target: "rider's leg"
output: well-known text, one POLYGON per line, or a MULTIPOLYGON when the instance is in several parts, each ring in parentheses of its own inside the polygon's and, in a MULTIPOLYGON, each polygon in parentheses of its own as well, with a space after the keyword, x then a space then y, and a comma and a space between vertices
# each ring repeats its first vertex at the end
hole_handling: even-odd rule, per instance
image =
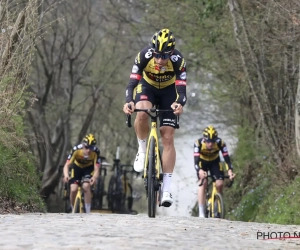
MULTIPOLYGON (((148 115, 144 112, 138 112, 134 123, 135 131, 138 139, 139 145, 139 149, 144 150, 140 152, 145 152, 146 150, 146 143, 139 141, 146 141, 147 138, 149 133, 149 120, 148 115)), ((152 103, 148 101, 140 101, 136 103, 135 107, 138 109, 148 109, 152 108, 152 103)))
POLYGON ((91 191, 91 187, 90 183, 86 182, 84 182, 82 186, 82 187, 84 191, 84 195, 85 207, 86 213, 90 213, 91 207, 91 202, 92 196, 91 191))
POLYGON ((74 183, 70 185, 70 202, 72 210, 73 210, 76 196, 78 188, 78 185, 75 183, 74 183))
POLYGON ((175 165, 176 153, 174 143, 174 135, 175 131, 173 127, 167 126, 161 126, 160 129, 161 136, 163 149, 162 157, 163 167, 163 174, 164 172, 163 181, 163 192, 170 192, 170 187, 171 183, 172 175, 175 165))
POLYGON ((220 162, 220 159, 217 159, 213 167, 213 173, 216 177, 216 188, 218 193, 222 194, 223 190, 223 185, 224 175, 223 166, 220 162))
POLYGON ((203 185, 199 186, 198 191, 198 199, 199 213, 199 217, 201 218, 205 218, 205 205, 206 199, 205 192, 207 185, 207 181, 206 178, 203 182, 203 185))
MULTIPOLYGON (((149 132, 149 119, 148 115, 144 112, 138 112, 134 123, 135 131, 137 136, 138 146, 139 144, 138 151, 134 164, 134 167, 135 171, 139 172, 143 171, 144 167, 144 163, 146 150, 146 143, 149 132)), ((152 108, 152 103, 148 101, 141 101, 137 102, 135 107, 141 109, 148 109, 152 108)))
POLYGON ((162 205, 167 207, 172 205, 173 201, 172 202, 172 197, 170 191, 172 176, 175 165, 176 153, 174 145, 174 135, 175 131, 173 127, 167 126, 161 126, 160 129, 161 136, 163 148, 162 159, 163 167, 162 165, 163 171, 163 187, 162 192, 163 190, 162 201, 162 205))
POLYGON ((222 194, 223 188, 223 180, 217 179, 219 180, 216 180, 215 184, 216 182, 216 188, 218 193, 222 194))

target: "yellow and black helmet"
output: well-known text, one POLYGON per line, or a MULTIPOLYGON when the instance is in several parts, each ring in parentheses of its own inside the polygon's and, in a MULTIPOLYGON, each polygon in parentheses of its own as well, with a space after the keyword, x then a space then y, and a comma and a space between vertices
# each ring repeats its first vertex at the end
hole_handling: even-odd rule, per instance
POLYGON ((83 139, 83 144, 87 147, 91 146, 95 146, 97 142, 93 134, 90 134, 86 135, 83 139))
POLYGON ((169 53, 173 51, 175 47, 175 38, 172 33, 169 29, 161 29, 153 35, 151 45, 153 51, 157 53, 169 53))
POLYGON ((214 141, 212 142, 216 141, 217 137, 218 139, 218 134, 214 127, 210 125, 209 126, 205 128, 203 132, 203 137, 206 139, 204 140, 210 141, 214 141))

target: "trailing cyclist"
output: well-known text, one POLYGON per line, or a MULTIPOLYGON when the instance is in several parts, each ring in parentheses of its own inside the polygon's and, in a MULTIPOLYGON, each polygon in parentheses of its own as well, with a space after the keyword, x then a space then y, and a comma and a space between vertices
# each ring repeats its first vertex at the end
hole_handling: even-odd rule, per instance
MULTIPOLYGON (((175 129, 178 128, 176 121, 176 115, 180 115, 186 102, 186 63, 181 53, 175 47, 175 37, 169 29, 161 29, 153 35, 150 45, 143 49, 137 54, 126 90, 126 104, 124 104, 123 111, 127 114, 132 114, 135 108, 142 109, 151 109, 153 105, 158 103, 160 109, 173 109, 175 113, 164 113, 160 118, 160 131, 162 140, 163 152, 162 156, 163 168, 163 187, 162 206, 170 206, 172 203, 172 197, 170 193, 170 188, 173 170, 175 165, 176 153, 174 145, 174 137, 175 129), (134 89, 136 94, 134 99, 134 89)), ((146 142, 149 132, 148 115, 143 112, 138 112, 134 124, 139 147, 134 164, 135 171, 142 172, 144 168, 145 155, 146 151, 146 142)))
MULTIPOLYGON (((209 126, 204 129, 202 137, 195 141, 194 146, 194 165, 197 175, 198 180, 204 179, 207 175, 207 171, 209 170, 214 182, 216 183, 216 188, 219 193, 222 194, 224 175, 224 171, 222 165, 220 161, 219 152, 221 151, 227 167, 230 180, 234 180, 235 176, 228 151, 225 143, 222 139, 218 137, 218 133, 213 126, 209 126)), ((205 218, 205 192, 207 184, 206 178, 201 186, 199 186, 198 193, 199 217, 205 218)))
POLYGON ((82 185, 84 192, 85 209, 86 213, 89 213, 91 209, 91 196, 92 198, 91 189, 91 185, 93 185, 97 179, 99 175, 101 161, 100 158, 100 151, 96 145, 96 140, 93 134, 87 134, 83 139, 81 144, 74 146, 66 161, 63 172, 64 174, 64 180, 66 183, 70 181, 70 199, 71 209, 73 209, 74 204, 78 187, 82 178, 90 178, 90 183, 86 182, 82 185), (72 166, 72 171, 71 178, 70 180, 69 171, 70 166, 72 166))

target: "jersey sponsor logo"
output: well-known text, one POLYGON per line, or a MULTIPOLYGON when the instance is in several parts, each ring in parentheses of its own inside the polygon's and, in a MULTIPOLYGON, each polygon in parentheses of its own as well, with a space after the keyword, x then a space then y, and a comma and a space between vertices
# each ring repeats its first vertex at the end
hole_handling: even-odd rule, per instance
POLYGON ((152 57, 152 51, 149 49, 145 54, 145 58, 148 59, 152 57))
POLYGON ((186 85, 186 81, 180 80, 176 80, 175 83, 177 85, 187 86, 186 85))
POLYGON ((223 147, 223 152, 228 152, 228 151, 227 147, 223 147))
POLYGON ((151 79, 157 82, 163 82, 168 81, 174 77, 171 75, 157 75, 152 73, 148 73, 147 76, 151 79))
POLYGON ((139 71, 139 67, 137 65, 133 65, 132 72, 133 73, 137 73, 139 71))
POLYGON ((147 100, 148 98, 149 97, 145 95, 141 95, 140 98, 140 100, 147 100))
POLYGON ((131 79, 135 79, 140 80, 141 79, 141 75, 137 74, 131 74, 130 77, 131 79))
POLYGON ((179 58, 178 57, 177 55, 173 55, 170 57, 173 62, 177 62, 179 58))
POLYGON ((197 152, 195 153, 199 152, 199 148, 197 147, 195 147, 194 150, 194 152, 197 152))
POLYGON ((182 72, 180 75, 180 77, 182 80, 186 80, 186 72, 182 72))

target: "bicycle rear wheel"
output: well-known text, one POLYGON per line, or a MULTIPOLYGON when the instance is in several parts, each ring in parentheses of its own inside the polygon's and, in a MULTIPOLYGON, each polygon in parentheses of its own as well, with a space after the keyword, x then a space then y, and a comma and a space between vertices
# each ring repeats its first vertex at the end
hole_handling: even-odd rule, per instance
POLYGON ((223 199, 221 194, 220 193, 216 193, 214 197, 214 217, 216 218, 220 218, 224 219, 225 217, 225 212, 223 199))
POLYGON ((95 186, 93 198, 93 208, 96 209, 102 209, 103 204, 104 186, 104 178, 101 176, 100 175, 97 181, 97 184, 95 186))
POLYGON ((156 213, 157 197, 156 184, 155 165, 155 141, 154 137, 151 137, 150 142, 150 146, 148 160, 148 165, 147 182, 148 188, 147 186, 148 204, 148 216, 152 218, 154 218, 156 213))

